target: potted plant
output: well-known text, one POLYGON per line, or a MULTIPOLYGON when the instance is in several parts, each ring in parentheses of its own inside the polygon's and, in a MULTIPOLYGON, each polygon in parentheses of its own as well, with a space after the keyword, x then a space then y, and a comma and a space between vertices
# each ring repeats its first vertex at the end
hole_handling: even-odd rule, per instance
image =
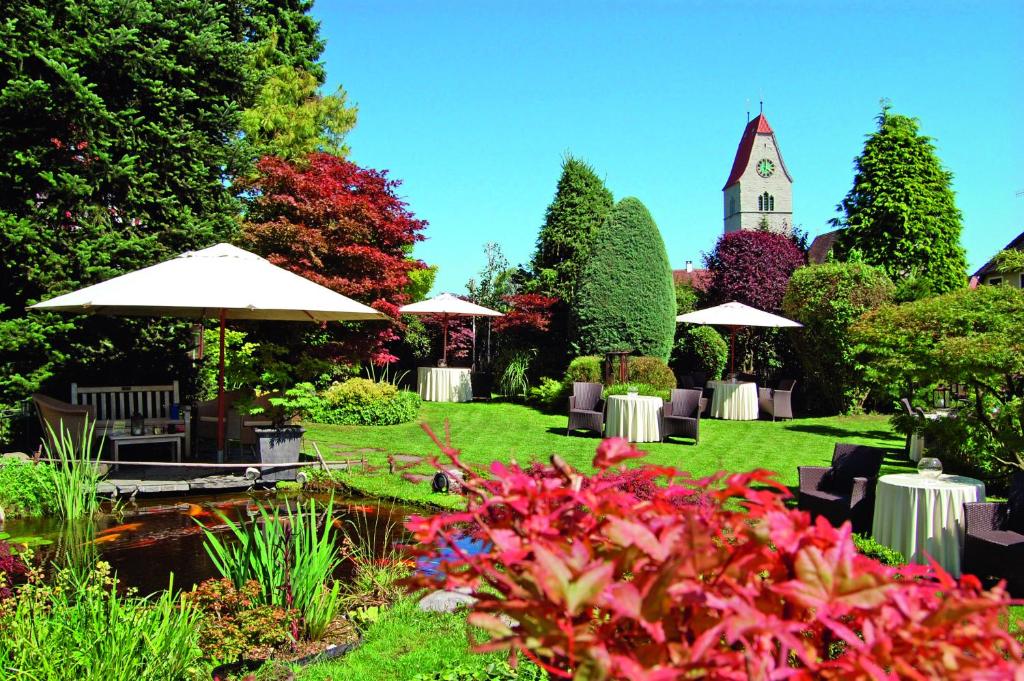
POLYGON ((264 415, 271 424, 253 428, 257 441, 260 464, 283 464, 280 468, 262 468, 261 480, 268 481, 295 480, 299 468, 295 466, 300 460, 302 439, 305 429, 295 421, 311 409, 317 402, 316 390, 311 383, 301 383, 281 394, 268 393, 257 397, 248 405, 236 405, 240 412, 252 415, 264 415))

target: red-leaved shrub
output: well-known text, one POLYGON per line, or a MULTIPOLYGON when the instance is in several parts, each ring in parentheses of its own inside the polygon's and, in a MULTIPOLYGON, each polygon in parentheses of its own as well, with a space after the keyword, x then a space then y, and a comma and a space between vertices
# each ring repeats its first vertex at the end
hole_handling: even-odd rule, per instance
MULTIPOLYGON (((471 587, 479 599, 468 619, 492 637, 476 649, 520 651, 556 678, 655 680, 681 679, 944 678, 998 679, 1021 678, 1022 648, 999 622, 1010 600, 1001 586, 986 592, 972 575, 955 581, 938 566, 887 567, 855 552, 848 524, 838 529, 783 505, 788 492, 767 470, 695 480, 675 468, 646 466, 640 477, 624 485, 620 462, 643 455, 621 439, 605 440, 596 450, 594 475, 583 475, 553 456, 551 466, 525 471, 515 464, 492 463, 487 480, 459 461, 458 452, 432 435, 450 461, 464 472, 468 503, 466 511, 410 519, 409 527, 426 547, 446 547, 446 587, 471 587), (488 540, 481 552, 468 552, 458 541, 470 532, 488 540), (641 480, 650 474, 660 483, 652 489, 641 480), (679 506, 678 498, 706 501, 679 506), (627 489, 634 483, 647 499, 627 489)), ((436 589, 438 576, 421 575, 416 583, 436 589)), ((436 558, 438 551, 423 547, 423 554, 436 558)))
POLYGON ((11 552, 9 543, 0 540, 0 601, 6 600, 14 595, 12 587, 15 581, 25 576, 28 572, 28 568, 22 559, 11 552))

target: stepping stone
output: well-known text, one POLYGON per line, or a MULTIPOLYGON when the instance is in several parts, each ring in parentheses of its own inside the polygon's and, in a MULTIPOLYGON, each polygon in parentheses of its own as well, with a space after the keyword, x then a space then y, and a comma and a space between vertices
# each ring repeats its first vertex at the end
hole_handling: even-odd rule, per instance
POLYGON ((419 601, 418 606, 420 610, 428 612, 452 612, 464 607, 469 607, 476 603, 478 599, 469 594, 458 591, 439 590, 431 593, 426 596, 419 601))
POLYGON ((411 482, 416 483, 428 482, 432 480, 433 475, 429 475, 410 473, 404 473, 401 477, 406 480, 411 482))
POLYGON ((424 461, 424 457, 415 455, 405 454, 396 454, 388 457, 396 462, 405 463, 418 463, 424 461))

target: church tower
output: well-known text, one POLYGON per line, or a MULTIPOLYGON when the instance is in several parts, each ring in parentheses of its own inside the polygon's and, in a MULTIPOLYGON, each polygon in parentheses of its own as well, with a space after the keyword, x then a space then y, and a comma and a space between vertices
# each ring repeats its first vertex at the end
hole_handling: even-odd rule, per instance
POLYGON ((757 230, 765 223, 771 231, 789 233, 792 229, 792 179, 785 165, 773 131, 763 113, 748 122, 739 144, 729 177, 723 189, 724 209, 724 231, 728 233, 739 230, 757 230))

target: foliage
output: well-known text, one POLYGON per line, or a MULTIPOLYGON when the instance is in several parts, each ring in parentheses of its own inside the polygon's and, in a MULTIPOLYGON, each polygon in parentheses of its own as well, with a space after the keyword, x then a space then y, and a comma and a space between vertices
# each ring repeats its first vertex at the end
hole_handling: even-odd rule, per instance
POLYGON ((506 306, 506 297, 515 293, 511 275, 513 271, 498 242, 488 242, 484 244, 486 262, 483 268, 479 271, 478 278, 471 278, 466 285, 469 300, 479 305, 500 311, 504 310, 506 306))
POLYGON ((432 672, 422 672, 412 677, 411 681, 545 681, 550 678, 544 670, 528 661, 522 662, 514 668, 504 661, 495 661, 482 666, 478 664, 448 664, 443 669, 432 672))
POLYGON ((0 539, 0 604, 14 595, 12 588, 17 580, 25 577, 28 573, 28 567, 22 558, 12 553, 9 543, 0 539))
POLYGON ((560 301, 556 298, 538 294, 524 293, 504 297, 505 316, 494 319, 493 326, 496 333, 516 335, 520 345, 532 343, 542 343, 550 327, 555 306, 560 301))
POLYGON ((612 395, 624 395, 634 390, 640 395, 645 396, 659 397, 666 401, 670 400, 670 393, 669 389, 664 389, 643 383, 629 383, 627 384, 613 384, 605 388, 602 395, 604 399, 612 395))
POLYGON ((553 201, 547 208, 545 222, 538 236, 536 250, 531 265, 534 276, 548 283, 541 292, 560 298, 571 306, 582 283, 581 277, 593 250, 596 237, 602 223, 613 208, 614 202, 613 196, 591 166, 581 160, 566 154, 562 164, 562 171, 553 201))
POLYGON ((316 502, 311 499, 307 505, 298 502, 294 510, 286 503, 283 515, 277 506, 271 512, 260 506, 259 521, 241 525, 222 515, 234 541, 224 541, 214 532, 204 527, 206 551, 219 573, 241 590, 252 579, 261 587, 256 603, 295 610, 302 616, 301 631, 308 636, 313 633, 308 625, 309 616, 324 608, 321 600, 339 560, 332 535, 333 497, 323 510, 322 518, 318 513, 316 502))
POLYGON ((1003 274, 1013 274, 1019 272, 1024 271, 1024 250, 1012 249, 1006 249, 999 252, 994 258, 996 271, 1003 274))
POLYGON ((1015 466, 1024 467, 1024 380, 1024 344, 1019 331, 1024 325, 1024 291, 1010 287, 983 286, 973 290, 965 288, 949 293, 899 305, 884 306, 868 313, 853 327, 854 341, 860 344, 863 361, 869 366, 869 376, 883 384, 896 385, 957 383, 969 386, 976 396, 969 410, 961 410, 961 418, 969 418, 989 433, 996 446, 991 456, 1015 466))
POLYGON ((855 174, 852 187, 836 209, 842 216, 831 221, 833 225, 843 227, 835 244, 840 257, 854 248, 860 252, 865 262, 883 268, 896 283, 911 275, 920 277, 932 293, 943 293, 964 287, 967 275, 965 253, 960 243, 962 224, 952 188, 952 174, 942 167, 930 138, 919 133, 919 120, 890 112, 888 104, 884 103, 877 119, 878 129, 868 136, 862 153, 854 160, 855 174))
MULTIPOLYGON (((714 675, 723 678, 847 678, 872 675, 927 677, 1010 674, 1024 662, 1022 646, 999 623, 1010 601, 1002 586, 986 593, 973 575, 955 581, 938 566, 884 566, 855 552, 848 523, 839 528, 784 506, 789 491, 765 471, 696 479, 670 466, 652 471, 660 483, 650 500, 617 490, 606 477, 626 460, 644 456, 621 439, 609 439, 599 445, 593 464, 599 472, 587 477, 555 457, 543 481, 529 475, 516 464, 493 463, 488 479, 462 464, 458 451, 437 441, 450 464, 462 468, 469 499, 466 511, 410 520, 409 527, 431 556, 438 545, 452 547, 468 530, 486 539, 488 548, 473 555, 458 550, 445 575, 445 588, 470 587, 479 599, 467 619, 492 637, 474 649, 519 651, 557 678, 676 678, 714 675), (681 513, 674 499, 696 495, 705 500, 681 513), (519 625, 512 629, 498 615, 513 617, 519 625)), ((437 582, 423 576, 421 584, 437 582)))
POLYGON ((173 586, 148 599, 120 593, 106 563, 100 563, 83 580, 65 569, 57 570, 53 584, 44 584, 40 572, 33 573, 29 583, 20 587, 0 616, 0 668, 18 671, 20 678, 48 681, 79 679, 83 681, 164 681, 168 679, 198 678, 200 674, 199 611, 174 593, 173 586))
POLYGON ((525 397, 529 389, 529 372, 530 364, 536 357, 536 349, 514 351, 506 360, 504 368, 499 380, 499 388, 502 394, 511 397, 525 397))
POLYGON ((52 5, 31 0, 5 2, 0 32, 0 121, 0 303, 0 403, 12 404, 45 386, 116 376, 100 383, 146 383, 187 372, 187 323, 163 320, 138 320, 26 312, 26 305, 229 238, 234 234, 238 207, 225 180, 235 170, 239 108, 252 98, 255 74, 247 68, 250 46, 242 35, 245 24, 259 9, 247 11, 246 4, 167 0, 90 0, 52 5))
MULTIPOLYGON (((991 431, 977 418, 974 410, 967 409, 958 411, 956 418, 918 419, 918 431, 923 437, 927 455, 941 458, 945 473, 965 475, 985 481, 988 494, 1007 494, 1013 467, 999 460, 1000 445, 991 431)), ((1001 406, 997 400, 987 396, 982 396, 982 408, 986 412, 993 415, 1001 406)))
MULTIPOLYGON (((407 292, 411 286, 410 272, 427 267, 422 263, 406 256, 427 224, 414 216, 396 193, 400 182, 388 178, 386 172, 362 168, 346 160, 323 153, 313 153, 302 166, 269 156, 258 162, 258 176, 244 184, 247 190, 255 194, 247 213, 242 235, 246 245, 276 264, 328 288, 371 306, 397 319, 399 306, 407 302, 407 292)), ((390 325, 334 325, 316 345, 317 356, 338 359, 370 359, 379 363, 393 360, 385 344, 398 338, 390 325)), ((306 351, 307 338, 291 346, 306 351)))
POLYGON ((645 206, 636 198, 626 198, 618 203, 601 226, 596 231, 592 242, 593 254, 584 268, 574 311, 576 315, 580 349, 585 353, 601 353, 613 350, 630 349, 640 354, 668 359, 675 330, 674 316, 676 305, 672 272, 665 247, 657 227, 645 206))
POLYGON ((47 469, 51 477, 50 483, 53 489, 55 511, 57 516, 66 520, 73 520, 92 517, 98 509, 99 501, 95 491, 101 476, 98 462, 101 457, 101 448, 94 456, 92 452, 95 441, 95 421, 89 421, 81 433, 81 442, 76 445, 70 431, 66 428, 61 427, 61 432, 57 435, 47 423, 50 437, 44 439, 44 448, 47 458, 56 459, 56 464, 47 469))
POLYGON ((878 561, 884 565, 895 567, 906 564, 906 561, 900 552, 880 543, 869 535, 853 534, 851 538, 857 551, 861 554, 867 557, 878 561))
POLYGON ((417 393, 398 389, 394 384, 387 382, 378 382, 361 378, 353 378, 340 383, 334 383, 321 394, 321 403, 320 408, 307 412, 307 417, 317 422, 344 425, 392 425, 409 421, 416 418, 422 401, 417 393))
POLYGON ((697 309, 700 303, 702 296, 689 282, 676 282, 674 287, 676 299, 676 314, 679 315, 688 313, 697 309))
POLYGON ((53 473, 49 464, 41 463, 24 462, 13 459, 0 459, 0 506, 8 518, 23 517, 36 517, 53 514, 56 506, 55 491, 52 483, 53 473))
POLYGON ((413 564, 403 553, 399 540, 402 535, 402 526, 392 518, 392 510, 379 506, 370 512, 360 511, 347 518, 342 526, 341 553, 343 560, 351 564, 353 571, 351 579, 346 583, 342 601, 343 605, 350 608, 382 607, 391 605, 404 594, 400 581, 411 574, 413 564))
POLYGON ((238 588, 227 578, 212 578, 202 582, 184 595, 184 601, 193 604, 202 614, 198 626, 200 633, 199 643, 205 658, 216 664, 232 663, 241 659, 266 659, 271 651, 289 643, 292 618, 284 608, 261 604, 262 589, 256 581, 250 580, 238 588))
POLYGON ((729 352, 728 344, 718 331, 709 326, 680 325, 672 357, 671 365, 677 375, 698 371, 704 372, 709 380, 719 380, 728 366, 729 352))
POLYGON ((633 382, 647 384, 659 390, 671 390, 677 386, 675 375, 662 358, 641 356, 639 357, 631 357, 628 364, 629 380, 633 382))
POLYGON ((542 409, 549 410, 563 410, 572 391, 572 384, 564 381, 560 381, 547 377, 542 377, 538 385, 530 388, 528 392, 528 401, 542 409))
POLYGON ((790 237, 779 233, 742 230, 725 234, 719 238, 713 251, 705 256, 705 264, 710 274, 709 296, 714 305, 734 301, 771 313, 780 313, 783 298, 790 277, 794 271, 805 263, 805 256, 790 237))
POLYGON ((858 362, 854 345, 849 336, 849 328, 863 313, 891 301, 895 287, 883 270, 861 263, 830 263, 800 268, 793 273, 783 303, 783 311, 786 316, 803 324, 803 328, 793 332, 792 339, 802 367, 808 406, 821 414, 849 413, 860 408, 867 394, 864 378, 866 368, 858 362))
POLYGON ((603 380, 603 358, 592 355, 585 355, 574 358, 570 363, 566 371, 565 382, 570 385, 574 382, 582 382, 601 383, 603 380))

